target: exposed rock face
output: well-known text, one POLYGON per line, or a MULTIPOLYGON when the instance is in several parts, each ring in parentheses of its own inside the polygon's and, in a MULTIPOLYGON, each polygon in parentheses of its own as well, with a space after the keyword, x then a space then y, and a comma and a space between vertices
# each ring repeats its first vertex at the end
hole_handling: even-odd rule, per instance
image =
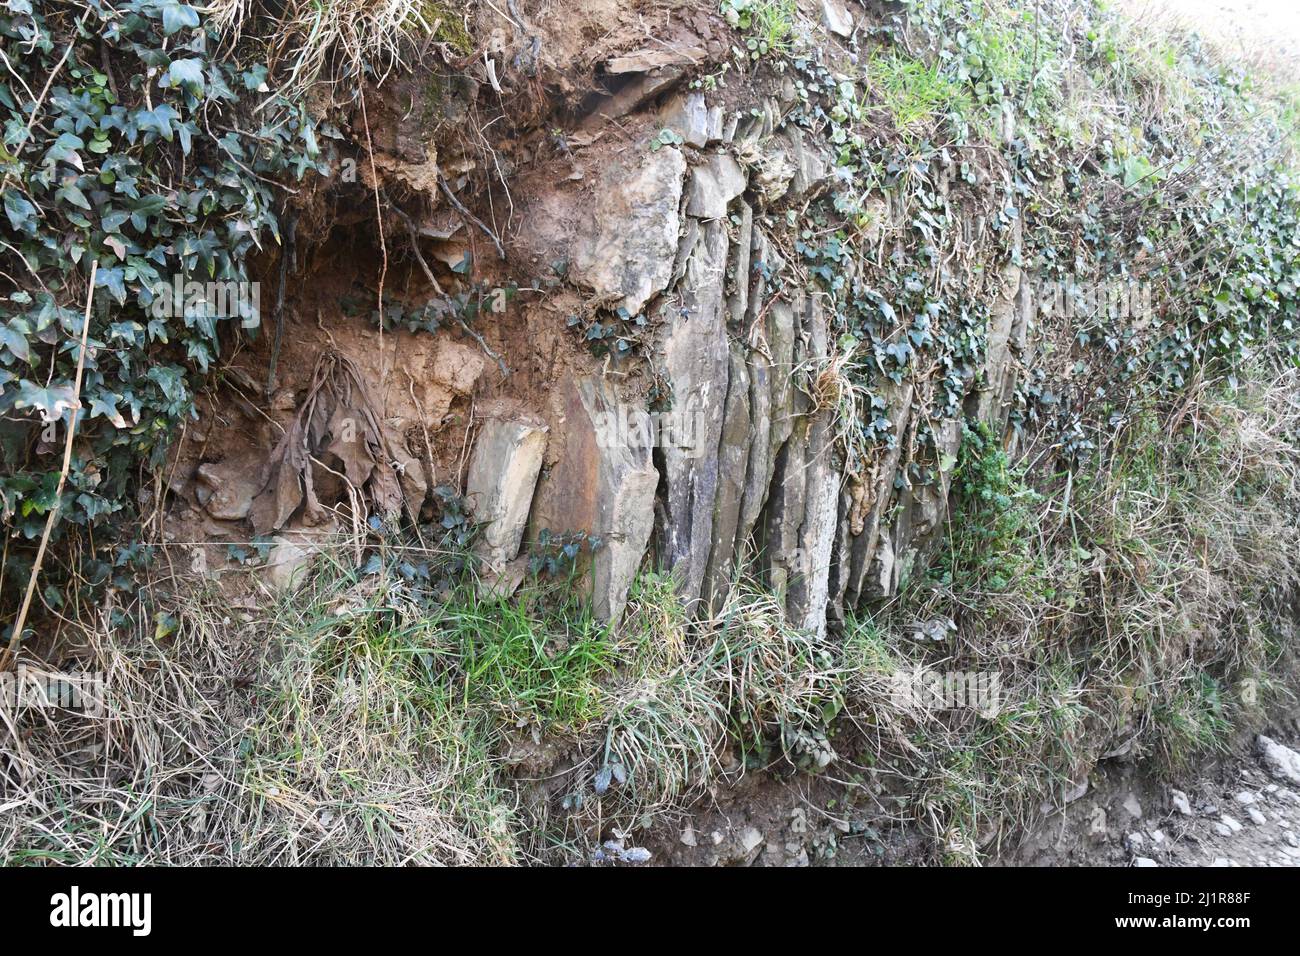
POLYGON ((891 536, 885 534, 882 542, 881 531, 885 513, 894 500, 894 484, 911 415, 913 388, 909 384, 893 388, 887 399, 887 416, 892 426, 886 448, 876 467, 864 475, 851 476, 841 496, 837 549, 838 559, 832 573, 833 609, 858 606, 863 600, 888 594, 893 571, 891 536), (869 575, 874 561, 879 575, 873 580, 869 575))
POLYGON ((698 148, 703 148, 724 138, 724 113, 721 106, 708 106, 703 93, 696 92, 671 100, 661 112, 662 125, 681 136, 685 144, 698 148))
POLYGON ((646 553, 654 523, 654 502, 659 476, 651 461, 650 448, 620 440, 611 423, 618 418, 619 398, 606 381, 596 378, 565 381, 559 399, 563 420, 552 439, 557 445, 555 463, 539 481, 531 520, 534 539, 543 528, 558 533, 581 530, 600 537, 604 543, 591 558, 592 599, 595 613, 602 618, 617 618, 626 602, 628 589, 646 553))
MULTIPOLYGON (((787 612, 792 621, 821 635, 826 629, 832 549, 835 534, 841 476, 834 446, 832 409, 815 409, 807 395, 795 390, 786 406, 794 416, 792 430, 779 452, 769 494, 762 536, 761 564, 774 591, 785 596, 787 612)), ((803 311, 795 365, 811 369, 828 357, 828 320, 815 297, 802 300, 803 311)))
POLYGON ((622 297, 621 303, 632 315, 640 312, 652 296, 664 289, 670 276, 680 228, 679 208, 686 165, 682 151, 670 146, 652 152, 647 149, 632 147, 605 171, 597 188, 594 205, 585 211, 590 215, 573 250, 571 273, 575 280, 593 289, 599 296, 622 297))
MULTIPOLYGON (((616 54, 601 61, 614 83, 587 100, 561 149, 532 151, 511 228, 502 232, 511 281, 524 261, 537 273, 566 260, 555 285, 531 289, 525 329, 473 341, 457 333, 395 338, 394 352, 362 357, 368 377, 381 381, 386 451, 374 464, 393 473, 409 513, 418 513, 444 463, 427 462, 417 437, 472 416, 477 433, 463 487, 481 529, 477 545, 492 593, 510 593, 520 578, 528 540, 584 532, 603 541, 588 560, 594 610, 604 618, 618 618, 634 576, 649 563, 671 572, 693 613, 718 612, 739 575, 753 577, 779 595, 792 622, 819 636, 864 602, 892 595, 921 567, 940 538, 960 436, 959 418, 933 414, 934 390, 909 378, 873 377, 872 424, 878 439, 869 449, 846 446, 834 400, 819 390, 819 375, 837 376, 838 339, 849 331, 834 314, 895 251, 890 243, 909 224, 884 196, 854 195, 855 256, 810 271, 809 237, 832 234, 819 225, 841 176, 833 145, 789 118, 799 98, 791 82, 754 102, 723 108, 721 96, 681 87, 694 56, 684 48, 616 54), (640 348, 629 363, 557 349, 549 327, 558 316, 597 332, 636 327, 640 348), (502 351, 511 373, 496 377, 490 345, 502 351)), ((1005 427, 1030 324, 1030 277, 1007 263, 990 310, 983 368, 963 368, 962 410, 1005 427)), ((250 512, 229 467, 206 463, 194 476, 209 515, 237 520, 250 512)), ((463 222, 436 207, 422 215, 418 231, 445 253, 463 222)), ((828 0, 819 9, 831 35, 848 36, 856 27, 849 6, 828 0)), ((962 220, 968 243, 985 224, 962 220)), ((312 473, 318 487, 329 486, 331 475, 312 473)), ((459 244, 447 262, 463 261, 459 244)))
POLYGON ((694 167, 691 171, 688 185, 686 211, 690 215, 705 219, 715 219, 725 217, 728 205, 742 193, 746 186, 746 177, 739 164, 730 154, 719 152, 710 155, 706 164, 694 167))
POLYGON ((679 287, 681 306, 670 313, 668 328, 661 347, 662 367, 672 387, 673 413, 691 424, 689 430, 696 440, 691 447, 664 447, 666 497, 662 547, 664 559, 678 576, 683 595, 693 603, 700 595, 712 544, 714 507, 718 484, 718 455, 726 399, 730 357, 723 308, 724 276, 727 248, 726 229, 720 221, 703 222, 688 254, 686 273, 679 287))
POLYGON ((479 535, 474 548, 493 572, 499 572, 519 554, 546 445, 547 426, 534 416, 505 408, 490 410, 476 440, 469 467, 466 485, 466 496, 473 508, 475 521, 479 524, 479 535))

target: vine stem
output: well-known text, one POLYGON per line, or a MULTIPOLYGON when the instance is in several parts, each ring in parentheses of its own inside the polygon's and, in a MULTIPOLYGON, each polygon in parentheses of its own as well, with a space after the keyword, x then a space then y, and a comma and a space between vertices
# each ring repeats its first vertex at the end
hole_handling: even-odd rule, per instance
MULTIPOLYGON (((68 59, 77 41, 77 36, 74 32, 74 38, 69 43, 62 56, 51 71, 39 96, 36 100, 22 136, 12 151, 12 155, 17 158, 31 136, 35 123, 54 80, 68 59)), ((0 189, 4 188, 9 183, 13 169, 5 171, 3 180, 0 180, 0 189)), ((90 11, 86 10, 76 24, 78 34, 90 11)))
POLYGON ((85 307, 80 349, 74 382, 73 403, 69 409, 69 419, 62 466, 55 494, 54 502, 49 512, 31 571, 25 595, 14 624, 8 644, 0 658, 0 673, 9 670, 16 654, 50 537, 56 520, 61 509, 62 495, 69 471, 78 412, 80 407, 80 393, 87 347, 89 325, 98 265, 98 260, 93 258, 85 307))

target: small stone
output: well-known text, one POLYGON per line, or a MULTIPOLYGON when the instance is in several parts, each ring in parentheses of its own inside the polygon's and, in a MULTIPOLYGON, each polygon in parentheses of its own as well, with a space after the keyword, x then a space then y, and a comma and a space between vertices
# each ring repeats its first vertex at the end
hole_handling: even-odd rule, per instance
POLYGON ((1300 838, 1297 838, 1296 834, 1289 830, 1283 831, 1283 839, 1287 845, 1294 847, 1300 847, 1300 838))
POLYGON ((1151 839, 1157 844, 1163 843, 1165 839, 1165 835, 1162 830, 1158 829, 1151 831, 1151 839))
POLYGON ((723 138, 724 117, 722 106, 709 107, 702 93, 694 92, 669 103, 661 114, 663 125, 682 136, 684 143, 699 148, 703 148, 723 138))
POLYGON ((1141 868, 1158 867, 1159 865, 1155 860, 1147 857, 1138 856, 1133 859, 1133 866, 1141 868))
POLYGON ((1232 836, 1234 831, 1225 824, 1221 822, 1216 822, 1214 825, 1214 830, 1219 836, 1227 838, 1232 836))
POLYGON ((260 464, 245 456, 218 463, 203 463, 197 467, 197 497, 208 513, 215 519, 235 521, 247 517, 251 509, 253 500, 259 489, 256 479, 260 470, 260 464))
POLYGON ((1256 795, 1248 791, 1242 791, 1237 793, 1234 798, 1239 805, 1248 806, 1256 802, 1256 795))
POLYGON ((1131 832, 1126 837, 1126 841, 1130 849, 1140 848, 1144 844, 1145 840, 1143 834, 1136 832, 1131 832))
POLYGON ((1223 814, 1220 818, 1220 822, 1229 829, 1232 834, 1236 834, 1242 830, 1244 826, 1237 820, 1228 814, 1223 814))
POLYGON ((841 0, 822 0, 822 16, 823 22, 827 29, 840 36, 846 38, 851 36, 853 29, 853 21, 851 16, 841 0))
POLYGON ((1182 790, 1172 789, 1170 793, 1172 804, 1175 810, 1184 817, 1191 817, 1193 813, 1188 797, 1182 790))
POLYGON ((1300 753, 1278 743, 1267 736, 1259 735, 1257 739, 1257 747, 1265 767, 1275 779, 1288 783, 1300 785, 1300 753))
POLYGON ((1086 795, 1089 789, 1089 784, 1086 778, 1083 781, 1063 793, 1062 797, 1063 803, 1067 805, 1076 801, 1086 795))
POLYGON ((684 845, 690 847, 696 847, 698 843, 694 828, 688 825, 682 832, 680 836, 680 842, 684 845))
POLYGON ((1216 867, 1223 868, 1230 867, 1233 865, 1230 859, 1223 857, 1216 857, 1211 864, 1212 867, 1216 867))
POLYGON ((1107 821, 1107 816, 1104 808, 1098 806, 1093 809, 1089 819, 1088 835, 1096 842, 1101 842, 1108 836, 1107 821))
POLYGON ((744 853, 749 853, 761 845, 765 841, 762 835, 755 827, 748 827, 739 834, 739 843, 744 853))
POLYGON ((277 536, 272 539, 272 545, 262 572, 265 579, 275 591, 285 591, 294 589, 301 583, 318 548, 303 536, 286 537, 277 536))
POLYGON ((1139 819, 1143 816, 1143 811, 1140 803, 1134 793, 1130 792, 1123 802, 1122 806, 1126 813, 1134 819, 1139 819))
POLYGON ((1254 807, 1248 807, 1246 812, 1250 820, 1256 825, 1263 826, 1267 821, 1263 813, 1254 807))

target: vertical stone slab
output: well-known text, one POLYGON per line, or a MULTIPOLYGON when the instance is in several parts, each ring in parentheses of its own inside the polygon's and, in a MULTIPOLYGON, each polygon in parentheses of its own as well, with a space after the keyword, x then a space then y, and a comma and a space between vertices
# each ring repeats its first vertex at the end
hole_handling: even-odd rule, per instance
POLYGON ((544 528, 556 533, 584 531, 602 538, 603 544, 592 557, 589 570, 594 613, 603 620, 618 619, 626 602, 628 590, 646 553, 654 522, 654 500, 659 477, 643 434, 622 426, 630 417, 605 379, 589 377, 578 380, 566 380, 560 400, 562 419, 554 428, 555 462, 539 481, 531 516, 531 534, 534 539, 544 528))
POLYGON ((753 430, 750 412, 750 379, 742 345, 733 342, 730 352, 729 382, 718 462, 718 486, 713 518, 714 539, 707 567, 704 596, 708 598, 713 612, 720 609, 742 550, 738 532, 749 450, 753 440, 753 430))
POLYGON ((679 306, 672 310, 660 348, 661 368, 672 386, 673 413, 694 438, 691 447, 664 446, 662 450, 665 484, 663 562, 677 574, 680 592, 691 607, 700 598, 713 540, 713 516, 718 484, 718 456, 728 388, 730 358, 723 306, 724 280, 728 239, 724 224, 718 220, 701 223, 699 238, 690 255, 678 290, 679 306))
POLYGON ((470 460, 466 483, 466 495, 480 529, 473 548, 494 572, 498 572, 519 553, 545 451, 547 428, 539 418, 501 408, 491 408, 480 428, 470 460))

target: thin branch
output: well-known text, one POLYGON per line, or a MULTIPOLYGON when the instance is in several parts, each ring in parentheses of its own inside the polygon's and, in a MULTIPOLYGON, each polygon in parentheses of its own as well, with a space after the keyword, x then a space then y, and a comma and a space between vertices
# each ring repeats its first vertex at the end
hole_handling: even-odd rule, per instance
POLYGON ((0 658, 0 672, 7 671, 14 658, 23 631, 40 570, 55 522, 61 509, 62 495, 70 467, 78 411, 80 407, 80 392, 87 348, 88 332, 98 265, 97 260, 93 259, 85 308, 80 352, 75 376, 72 405, 69 409, 69 420, 62 467, 56 489, 53 504, 49 512, 31 571, 25 595, 14 624, 8 644, 0 658))
POLYGON ((501 260, 506 260, 506 255, 502 243, 494 232, 464 206, 452 192, 443 178, 439 175, 438 182, 440 187, 447 198, 460 214, 476 226, 491 239, 501 260))

